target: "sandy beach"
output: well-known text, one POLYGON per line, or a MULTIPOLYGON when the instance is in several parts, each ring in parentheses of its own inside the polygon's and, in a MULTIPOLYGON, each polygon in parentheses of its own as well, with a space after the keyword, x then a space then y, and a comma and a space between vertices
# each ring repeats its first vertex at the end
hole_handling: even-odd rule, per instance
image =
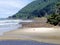
POLYGON ((0 36, 0 40, 34 40, 35 41, 48 43, 60 44, 60 28, 54 27, 55 28, 51 27, 53 28, 47 28, 41 27, 43 28, 24 28, 18 29, 13 31, 5 32, 3 36, 0 36))

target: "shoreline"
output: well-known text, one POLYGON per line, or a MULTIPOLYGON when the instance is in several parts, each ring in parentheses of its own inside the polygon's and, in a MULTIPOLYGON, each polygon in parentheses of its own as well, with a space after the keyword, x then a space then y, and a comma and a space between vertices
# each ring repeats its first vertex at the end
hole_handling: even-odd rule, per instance
POLYGON ((5 32, 3 36, 0 36, 0 41, 3 40, 31 40, 40 42, 49 43, 60 44, 60 34, 59 36, 60 32, 60 28, 55 28, 57 27, 52 28, 54 27, 50 28, 46 28, 42 27, 43 28, 23 28, 15 30, 9 32, 5 32))

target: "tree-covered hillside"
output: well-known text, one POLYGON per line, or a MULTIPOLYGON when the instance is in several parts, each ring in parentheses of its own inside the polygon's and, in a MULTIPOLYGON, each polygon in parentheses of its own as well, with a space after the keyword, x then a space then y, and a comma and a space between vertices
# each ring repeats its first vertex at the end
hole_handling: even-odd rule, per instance
POLYGON ((47 23, 49 23, 55 25, 55 26, 58 25, 60 26, 60 2, 56 4, 56 11, 52 14, 47 17, 47 23))
POLYGON ((50 15, 50 14, 54 13, 55 9, 55 4, 58 2, 60 2, 60 0, 36 0, 32 2, 23 8, 19 11, 17 11, 19 12, 14 15, 9 17, 9 18, 13 18, 26 19, 31 19, 37 17, 41 17, 46 15, 50 15))

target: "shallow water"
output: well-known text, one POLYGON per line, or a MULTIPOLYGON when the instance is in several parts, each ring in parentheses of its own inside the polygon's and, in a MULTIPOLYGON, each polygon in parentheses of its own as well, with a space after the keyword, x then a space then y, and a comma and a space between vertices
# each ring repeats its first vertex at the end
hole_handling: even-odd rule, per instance
POLYGON ((52 44, 39 42, 34 41, 30 41, 20 40, 8 40, 4 41, 0 41, 0 45, 59 45, 57 44, 52 44))
POLYGON ((22 20, 16 19, 18 20, 0 20, 0 35, 3 35, 4 32, 8 32, 9 31, 19 29, 17 28, 22 27, 22 24, 18 24, 21 22, 33 22, 29 20, 22 20))

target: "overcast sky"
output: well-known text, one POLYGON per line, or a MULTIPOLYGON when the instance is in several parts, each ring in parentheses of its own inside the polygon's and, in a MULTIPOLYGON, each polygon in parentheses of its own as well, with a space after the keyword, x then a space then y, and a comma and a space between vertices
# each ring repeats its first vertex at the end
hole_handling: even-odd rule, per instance
POLYGON ((29 3, 33 1, 31 0, 0 0, 0 18, 5 18, 14 14, 18 12, 18 11, 29 3))

